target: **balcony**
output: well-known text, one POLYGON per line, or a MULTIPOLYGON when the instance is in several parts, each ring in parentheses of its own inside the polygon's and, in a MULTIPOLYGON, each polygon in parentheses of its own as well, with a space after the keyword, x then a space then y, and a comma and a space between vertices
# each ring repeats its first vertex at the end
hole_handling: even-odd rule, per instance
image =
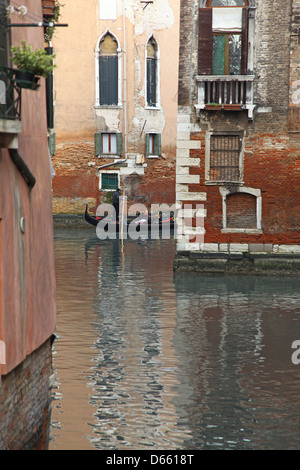
POLYGON ((196 76, 198 92, 198 101, 195 107, 198 110, 206 110, 215 111, 219 110, 232 111, 241 111, 246 110, 248 113, 248 117, 251 121, 253 118, 253 111, 255 107, 253 103, 253 89, 254 75, 226 75, 222 76, 208 75, 196 76))
POLYGON ((13 148, 17 148, 17 136, 21 131, 21 89, 16 85, 15 76, 15 70, 10 68, 0 67, 0 147, 13 148))

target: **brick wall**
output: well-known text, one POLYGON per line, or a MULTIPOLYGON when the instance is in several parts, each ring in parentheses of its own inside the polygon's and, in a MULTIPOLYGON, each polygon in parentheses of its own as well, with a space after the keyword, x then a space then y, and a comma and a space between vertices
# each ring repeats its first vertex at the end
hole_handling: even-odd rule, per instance
MULTIPOLYGON (((197 35, 197 19, 198 1, 181 3, 181 42, 179 74, 179 99, 177 154, 177 204, 192 203, 195 210, 197 202, 204 205, 204 243, 208 246, 232 243, 246 247, 250 244, 277 244, 299 246, 300 242, 300 176, 299 171, 300 163, 299 120, 299 111, 296 105, 291 110, 291 99, 296 100, 299 80, 298 60, 300 47, 296 37, 292 43, 292 55, 290 60, 290 49, 291 33, 295 33, 299 22, 300 1, 282 3, 278 0, 272 2, 252 1, 251 6, 255 4, 254 69, 254 103, 256 107, 253 120, 248 120, 247 112, 205 111, 196 111, 194 106, 197 102, 197 85, 195 79, 197 72, 197 47, 194 40, 197 35), (207 131, 242 132, 243 138, 243 181, 236 185, 216 184, 207 184, 205 169, 207 154, 207 131), (224 191, 230 194, 224 200, 224 191), (290 83, 290 75, 294 81, 290 83)), ((178 249, 196 250, 201 248, 199 244, 189 244, 196 239, 191 233, 186 239, 184 244, 178 242, 178 249)))
MULTIPOLYGON (((101 202, 105 202, 106 195, 104 191, 99 190, 99 177, 97 173, 97 167, 111 163, 112 159, 100 159, 94 155, 94 143, 88 140, 81 142, 73 142, 72 144, 58 143, 56 154, 52 160, 56 175, 52 180, 53 198, 53 214, 65 213, 72 214, 79 214, 84 212, 87 203, 93 211, 101 202)), ((146 167, 139 166, 138 170, 143 169, 142 175, 137 173, 134 169, 123 175, 121 170, 120 187, 127 192, 128 204, 140 203, 150 207, 151 204, 162 203, 175 204, 175 152, 165 148, 162 157, 145 159, 146 167)), ((120 170, 119 164, 104 169, 114 171, 120 170)))
POLYGON ((52 364, 50 343, 48 340, 36 351, 26 358, 24 362, 7 375, 0 378, 0 450, 47 450, 48 446, 48 441, 50 418, 50 393, 49 380, 52 373, 52 364))

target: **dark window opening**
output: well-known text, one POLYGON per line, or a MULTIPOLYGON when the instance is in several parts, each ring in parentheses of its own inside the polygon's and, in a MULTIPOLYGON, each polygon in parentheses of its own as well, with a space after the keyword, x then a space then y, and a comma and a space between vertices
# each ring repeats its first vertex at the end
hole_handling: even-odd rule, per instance
POLYGON ((157 104, 157 45, 155 40, 153 37, 148 41, 147 50, 147 106, 155 107, 157 104))
POLYGON ((118 104, 118 65, 117 44, 114 38, 110 34, 106 34, 100 45, 99 66, 100 97, 100 105, 109 105, 109 106, 118 104))

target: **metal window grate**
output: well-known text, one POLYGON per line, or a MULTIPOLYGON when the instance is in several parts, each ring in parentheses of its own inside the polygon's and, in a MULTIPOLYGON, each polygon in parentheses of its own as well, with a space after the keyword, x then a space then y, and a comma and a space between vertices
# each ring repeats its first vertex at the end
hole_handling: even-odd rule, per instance
POLYGON ((101 188, 107 190, 116 190, 118 186, 118 174, 116 173, 102 173, 101 178, 101 188))
POLYGON ((237 182, 240 178, 239 159, 241 147, 240 142, 240 135, 211 135, 210 154, 210 181, 224 181, 237 182))

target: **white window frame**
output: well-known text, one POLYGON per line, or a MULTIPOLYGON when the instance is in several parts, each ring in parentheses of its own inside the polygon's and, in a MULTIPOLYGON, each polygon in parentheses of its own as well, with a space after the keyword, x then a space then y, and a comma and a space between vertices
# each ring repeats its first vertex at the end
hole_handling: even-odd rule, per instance
POLYGON ((114 190, 112 189, 108 189, 102 188, 102 174, 117 174, 118 178, 118 183, 117 187, 121 186, 120 185, 120 171, 118 170, 110 171, 112 170, 99 170, 98 177, 99 175, 99 189, 102 191, 110 192, 114 190))
POLYGON ((223 224, 222 233, 240 233, 255 234, 259 234, 263 233, 262 230, 262 198, 261 191, 262 190, 248 187, 237 187, 234 191, 225 187, 220 187, 219 191, 222 197, 222 208, 223 218, 222 216, 223 224), (227 207, 226 200, 228 196, 235 193, 244 193, 249 194, 256 197, 256 228, 227 228, 227 207))

